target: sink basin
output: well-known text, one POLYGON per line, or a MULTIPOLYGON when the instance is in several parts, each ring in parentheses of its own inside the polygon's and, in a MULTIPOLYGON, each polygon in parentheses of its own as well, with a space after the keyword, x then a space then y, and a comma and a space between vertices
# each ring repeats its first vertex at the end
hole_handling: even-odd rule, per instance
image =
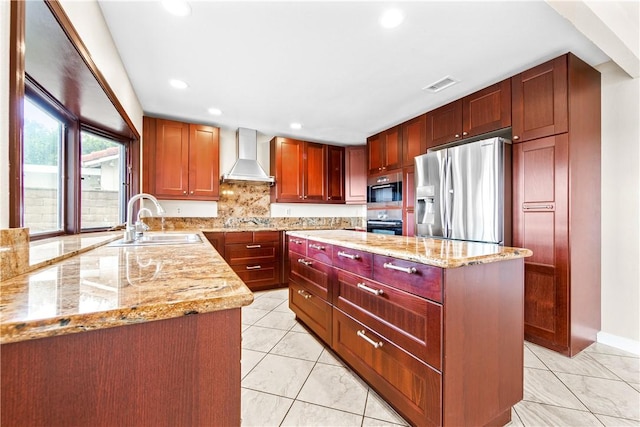
POLYGON ((137 240, 130 242, 124 242, 122 238, 108 244, 108 246, 119 246, 123 247, 130 246, 144 246, 167 245, 188 244, 201 243, 202 240, 199 234, 193 233, 188 234, 146 234, 137 240))

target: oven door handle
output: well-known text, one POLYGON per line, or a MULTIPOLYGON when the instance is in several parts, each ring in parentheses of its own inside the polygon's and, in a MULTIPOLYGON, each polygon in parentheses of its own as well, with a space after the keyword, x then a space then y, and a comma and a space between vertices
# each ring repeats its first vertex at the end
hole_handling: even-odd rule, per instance
POLYGON ((375 190, 376 189, 389 188, 393 185, 389 184, 385 184, 381 185, 375 185, 370 187, 375 190))
POLYGON ((371 225, 376 226, 380 225, 397 226, 399 227, 403 225, 400 223, 385 221, 369 221, 368 224, 371 225))

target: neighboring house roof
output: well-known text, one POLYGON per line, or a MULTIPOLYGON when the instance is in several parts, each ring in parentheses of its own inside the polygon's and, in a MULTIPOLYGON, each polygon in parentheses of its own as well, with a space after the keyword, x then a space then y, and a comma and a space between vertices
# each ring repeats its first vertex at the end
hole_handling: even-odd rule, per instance
POLYGON ((120 147, 110 147, 103 150, 97 151, 84 155, 82 155, 81 159, 83 163, 83 166, 95 165, 118 157, 120 147))

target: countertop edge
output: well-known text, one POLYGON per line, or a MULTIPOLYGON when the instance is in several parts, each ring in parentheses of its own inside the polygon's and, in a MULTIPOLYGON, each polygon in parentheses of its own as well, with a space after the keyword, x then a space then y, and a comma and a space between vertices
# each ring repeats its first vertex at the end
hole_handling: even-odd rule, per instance
MULTIPOLYGON (((498 252, 486 255, 471 256, 451 258, 429 256, 413 255, 406 250, 398 249, 381 248, 368 244, 355 243, 335 238, 330 238, 324 237, 318 234, 318 230, 308 230, 316 233, 301 230, 287 231, 287 235, 319 241, 328 244, 337 245, 378 255, 387 256, 441 268, 450 269, 479 264, 485 264, 513 259, 525 258, 534 255, 531 250, 523 248, 505 247, 492 244, 487 245, 499 247, 506 252, 498 252)), ((409 239, 423 240, 442 241, 439 239, 433 239, 421 237, 393 236, 384 236, 379 238, 386 240, 396 238, 398 238, 398 244, 409 239)), ((461 242, 463 243, 482 244, 474 242, 461 242)), ((375 234, 367 237, 370 238, 376 238, 375 234)), ((355 231, 352 233, 361 233, 355 231)))

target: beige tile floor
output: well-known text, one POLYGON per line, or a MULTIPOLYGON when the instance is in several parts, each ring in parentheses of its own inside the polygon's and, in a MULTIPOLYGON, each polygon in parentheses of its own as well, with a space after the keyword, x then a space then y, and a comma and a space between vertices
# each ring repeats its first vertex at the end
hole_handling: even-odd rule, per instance
MULTIPOLYGON (((242 348, 242 426, 385 426, 408 425, 381 398, 342 363, 316 338, 296 322, 294 314, 288 307, 287 289, 255 293, 255 302, 242 310, 243 335, 242 348)), ((511 426, 640 426, 640 357, 597 343, 571 359, 530 343, 525 342, 524 365, 524 399, 513 408, 511 426)))

